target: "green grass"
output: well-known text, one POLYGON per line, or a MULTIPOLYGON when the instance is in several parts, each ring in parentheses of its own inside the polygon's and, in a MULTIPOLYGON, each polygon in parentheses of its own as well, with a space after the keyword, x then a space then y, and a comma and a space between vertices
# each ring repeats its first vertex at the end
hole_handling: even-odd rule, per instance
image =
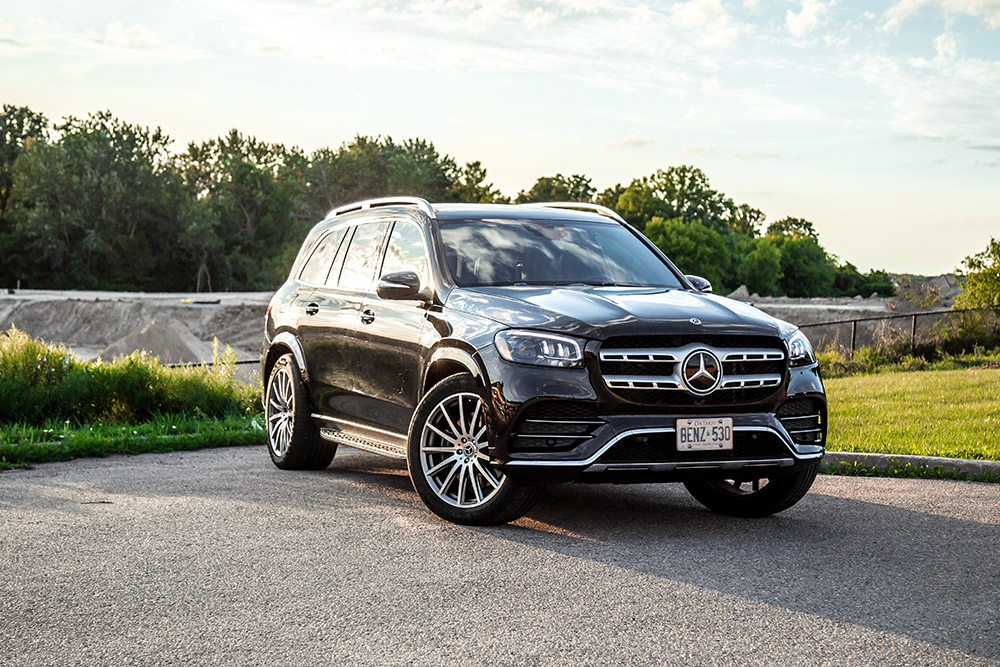
POLYGON ((51 421, 87 424, 141 423, 163 414, 214 417, 257 414, 260 410, 259 387, 234 380, 236 355, 230 350, 216 354, 214 364, 181 368, 160 367, 157 359, 137 352, 108 362, 85 362, 78 359, 65 347, 43 343, 12 327, 7 332, 0 332, 0 424, 22 423, 36 426, 51 421))
POLYGON ((221 418, 191 417, 160 415, 142 423, 127 425, 99 425, 77 426, 67 422, 46 424, 40 427, 21 425, 8 425, 0 427, 0 470, 13 467, 26 467, 32 464, 114 454, 134 454, 262 444, 264 440, 260 417, 230 416, 221 418))
POLYGON ((829 379, 825 382, 829 403, 828 449, 835 451, 899 454, 985 460, 1000 460, 1000 369, 969 369, 912 373, 890 373, 829 379))
POLYGON ((941 370, 954 370, 983 367, 996 368, 1000 367, 1000 349, 976 349, 971 351, 953 354, 942 351, 936 351, 931 355, 894 354, 881 348, 862 347, 849 359, 837 350, 830 349, 816 353, 825 379, 865 374, 941 370))
POLYGON ((969 474, 958 470, 907 463, 903 465, 893 464, 877 468, 858 462, 842 463, 822 463, 820 469, 821 473, 833 475, 937 479, 958 480, 1000 483, 1000 474, 987 473, 981 474, 969 474))

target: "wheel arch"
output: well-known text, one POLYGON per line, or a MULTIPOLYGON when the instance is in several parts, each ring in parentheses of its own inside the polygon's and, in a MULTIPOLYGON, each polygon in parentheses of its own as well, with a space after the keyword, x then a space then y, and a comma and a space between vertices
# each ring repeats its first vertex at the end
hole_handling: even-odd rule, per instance
POLYGON ((452 375, 460 373, 470 373, 483 387, 487 385, 485 373, 473 353, 457 347, 439 347, 431 356, 427 368, 421 390, 421 397, 425 394, 440 381, 452 375))
POLYGON ((302 382, 308 389, 309 385, 309 377, 303 350, 297 339, 290 332, 281 332, 272 341, 265 358, 262 376, 263 385, 266 392, 267 381, 274 365, 279 358, 285 354, 292 353, 297 364, 302 382))

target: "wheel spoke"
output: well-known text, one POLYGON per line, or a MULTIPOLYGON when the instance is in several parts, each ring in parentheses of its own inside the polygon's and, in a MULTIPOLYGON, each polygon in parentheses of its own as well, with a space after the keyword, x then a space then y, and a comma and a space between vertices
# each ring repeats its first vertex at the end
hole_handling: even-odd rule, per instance
POLYGON ((426 472, 429 475, 433 475, 448 465, 455 463, 458 459, 458 455, 456 454, 452 456, 444 459, 426 472))
POLYGON ((481 474, 491 485, 495 489, 499 487, 500 483, 493 475, 491 471, 486 467, 481 464, 477 459, 474 464, 481 474))
POLYGON ((460 506, 464 504, 467 477, 466 473, 467 469, 465 465, 460 466, 458 481, 458 494, 457 499, 460 506))
POLYGON ((444 480, 441 484, 438 492, 440 495, 444 495, 448 487, 458 471, 461 467, 461 463, 456 460, 451 469, 448 473, 444 480))
MULTIPOLYGON (((470 434, 475 427, 482 407, 482 401, 477 400, 475 409, 472 417, 469 423, 469 428, 467 432, 470 434)), ((477 441, 481 441, 481 437, 479 435, 474 439, 477 441)))
POLYGON ((463 396, 459 396, 458 399, 459 418, 458 423, 462 430, 459 436, 465 436, 469 431, 466 427, 465 421, 464 404, 463 396))
POLYGON ((469 468, 469 476, 471 481, 477 504, 482 502, 483 496, 481 488, 474 468, 469 468))
MULTIPOLYGON (((457 438, 448 436, 442 431, 432 424, 428 423, 427 428, 432 431, 446 441, 451 443, 457 447, 460 445, 457 438)), ((422 448, 423 451, 431 451, 431 450, 422 448)))
POLYGON ((444 417, 449 427, 455 435, 455 440, 456 440, 464 435, 464 433, 459 431, 456 427, 453 421, 447 411, 446 407, 442 403, 439 407, 441 413, 444 417))

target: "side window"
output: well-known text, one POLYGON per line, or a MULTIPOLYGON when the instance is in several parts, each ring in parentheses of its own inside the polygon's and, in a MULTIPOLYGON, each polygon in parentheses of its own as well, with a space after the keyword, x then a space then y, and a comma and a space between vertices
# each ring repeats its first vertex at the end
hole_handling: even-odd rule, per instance
POLYGON ((423 279, 425 274, 426 256, 423 236, 420 229, 414 225, 397 222, 391 233, 380 275, 405 271, 413 271, 423 279))
POLYGON ((345 231, 341 229, 327 235, 320 241, 300 273, 299 279, 304 282, 321 285, 325 283, 332 262, 341 244, 345 231))
POLYGON ((379 252, 382 240, 389 222, 363 224, 358 226, 347 250, 338 284, 340 288, 358 290, 370 288, 372 284, 376 262, 379 256, 379 252))

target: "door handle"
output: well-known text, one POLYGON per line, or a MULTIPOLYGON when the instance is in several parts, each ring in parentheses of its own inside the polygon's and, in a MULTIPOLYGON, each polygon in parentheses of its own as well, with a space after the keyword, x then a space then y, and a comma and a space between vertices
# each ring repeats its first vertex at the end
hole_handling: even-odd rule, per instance
POLYGON ((361 320, 364 324, 368 324, 372 323, 375 319, 375 312, 369 308, 364 310, 361 314, 361 320))
POLYGON ((307 305, 305 309, 305 313, 310 316, 318 314, 319 310, 319 306, 317 302, 312 302, 307 305))

